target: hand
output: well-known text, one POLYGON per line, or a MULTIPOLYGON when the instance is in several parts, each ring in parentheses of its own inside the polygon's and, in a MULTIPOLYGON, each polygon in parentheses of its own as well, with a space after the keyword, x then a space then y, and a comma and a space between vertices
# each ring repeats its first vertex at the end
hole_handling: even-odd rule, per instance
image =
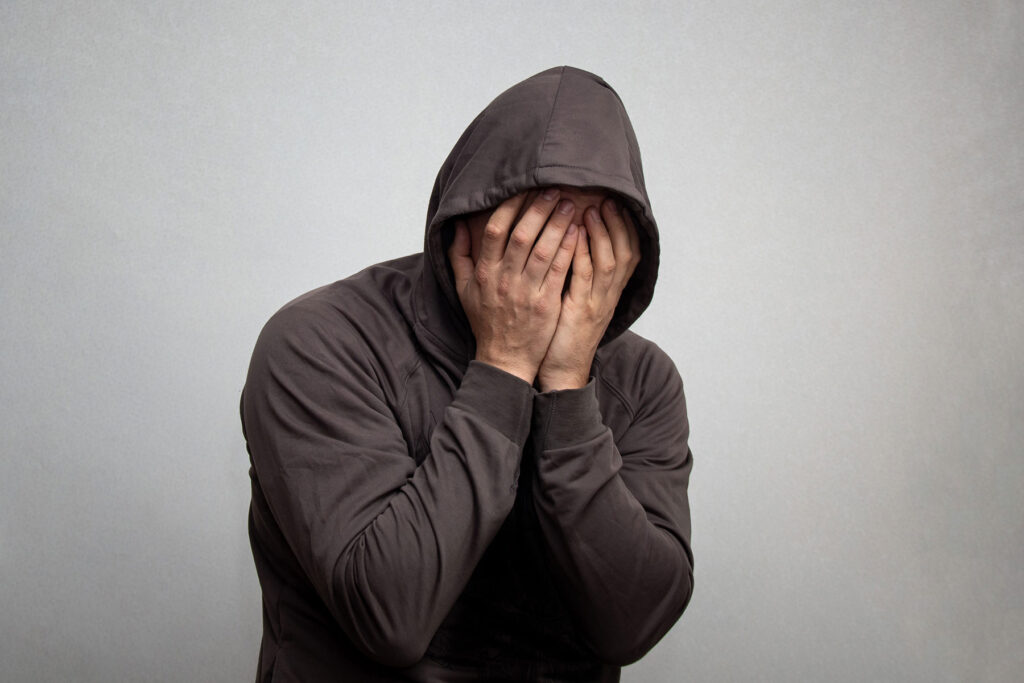
POLYGON ((464 220, 457 220, 455 237, 449 251, 457 292, 476 339, 476 359, 490 364, 532 383, 554 333, 561 306, 560 299, 567 271, 574 257, 579 230, 570 222, 576 210, 571 200, 558 201, 558 190, 550 189, 537 196, 509 235, 510 226, 526 201, 526 194, 517 195, 503 202, 491 215, 483 231, 479 255, 475 263, 472 258, 469 228, 464 220))
POLYGON ((630 218, 612 198, 603 201, 600 214, 595 207, 589 207, 584 214, 586 229, 576 243, 569 289, 563 300, 557 325, 550 345, 539 369, 537 377, 541 391, 580 388, 587 384, 594 355, 612 318, 620 296, 640 260, 639 236, 630 218))

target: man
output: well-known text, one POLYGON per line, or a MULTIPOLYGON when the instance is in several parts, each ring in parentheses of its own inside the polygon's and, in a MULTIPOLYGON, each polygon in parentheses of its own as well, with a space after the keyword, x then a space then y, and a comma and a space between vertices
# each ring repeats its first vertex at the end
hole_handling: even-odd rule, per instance
POLYGON ((257 681, 413 680, 430 681, 618 680, 621 667, 646 653, 680 617, 693 589, 687 485, 692 462, 682 382, 670 359, 655 345, 626 330, 651 301, 658 267, 658 233, 644 186, 638 147, 622 103, 603 79, 563 66, 542 72, 499 95, 469 126, 440 170, 429 205, 424 252, 380 264, 294 300, 270 318, 256 345, 240 407, 251 461, 252 499, 248 529, 263 595, 264 630, 257 681))

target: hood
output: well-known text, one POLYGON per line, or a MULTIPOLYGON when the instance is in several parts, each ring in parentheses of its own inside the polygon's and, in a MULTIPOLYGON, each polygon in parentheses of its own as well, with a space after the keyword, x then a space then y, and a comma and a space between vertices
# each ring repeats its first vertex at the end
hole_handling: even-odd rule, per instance
POLYGON ((424 250, 425 260, 416 293, 417 329, 434 342, 442 345, 448 356, 466 363, 473 350, 473 337, 457 296, 446 251, 453 237, 453 217, 494 207, 515 194, 550 185, 600 187, 618 194, 640 232, 642 258, 623 294, 601 345, 606 344, 627 329, 641 315, 652 299, 659 263, 658 231, 645 187, 639 149, 629 118, 617 93, 599 76, 576 68, 565 66, 549 69, 516 84, 495 98, 470 124, 455 145, 437 175, 427 213, 424 250))

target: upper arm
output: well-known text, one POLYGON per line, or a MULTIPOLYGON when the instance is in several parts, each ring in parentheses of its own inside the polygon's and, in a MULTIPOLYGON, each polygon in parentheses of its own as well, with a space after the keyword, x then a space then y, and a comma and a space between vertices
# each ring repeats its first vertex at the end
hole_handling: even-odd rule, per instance
POLYGON ((405 666, 419 659, 514 502, 514 485, 523 443, 528 432, 532 389, 528 383, 482 363, 472 362, 430 437, 429 452, 418 466, 407 444, 381 377, 388 368, 377 357, 351 324, 288 307, 269 322, 257 344, 243 397, 244 424, 257 477, 272 513, 297 562, 340 627, 367 656, 391 666, 405 666))
POLYGON ((253 464, 271 510, 302 569, 328 605, 333 604, 333 568, 346 547, 372 521, 389 498, 412 475, 415 466, 374 371, 366 345, 343 319, 331 319, 302 307, 291 306, 277 313, 266 325, 256 345, 243 395, 242 414, 253 464))
POLYGON ((657 346, 650 344, 636 364, 631 386, 627 387, 633 413, 631 423, 618 438, 616 445, 622 458, 622 466, 619 473, 624 482, 644 508, 650 521, 674 536, 681 542, 692 566, 690 546, 691 524, 687 490, 693 460, 689 445, 689 425, 682 379, 670 358, 657 346))

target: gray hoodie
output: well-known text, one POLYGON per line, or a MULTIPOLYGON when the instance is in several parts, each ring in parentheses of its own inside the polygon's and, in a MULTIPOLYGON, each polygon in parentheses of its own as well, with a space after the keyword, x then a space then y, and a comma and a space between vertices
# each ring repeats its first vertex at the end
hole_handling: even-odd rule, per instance
POLYGON ((242 397, 241 413, 251 464, 250 540, 263 596, 264 629, 256 681, 456 680, 619 680, 620 666, 638 660, 670 629, 689 602, 693 581, 687 484, 692 463, 682 382, 671 360, 656 345, 627 330, 651 301, 658 268, 658 231, 644 185, 639 151, 629 119, 616 93, 599 76, 561 66, 535 75, 499 95, 465 130, 438 174, 428 209, 424 252, 380 264, 292 300, 272 317, 258 337, 242 397), (474 359, 474 338, 458 300, 446 254, 453 217, 488 208, 519 192, 551 185, 601 187, 618 194, 638 225, 643 255, 594 358, 589 385, 579 390, 540 392, 523 380, 474 359))

